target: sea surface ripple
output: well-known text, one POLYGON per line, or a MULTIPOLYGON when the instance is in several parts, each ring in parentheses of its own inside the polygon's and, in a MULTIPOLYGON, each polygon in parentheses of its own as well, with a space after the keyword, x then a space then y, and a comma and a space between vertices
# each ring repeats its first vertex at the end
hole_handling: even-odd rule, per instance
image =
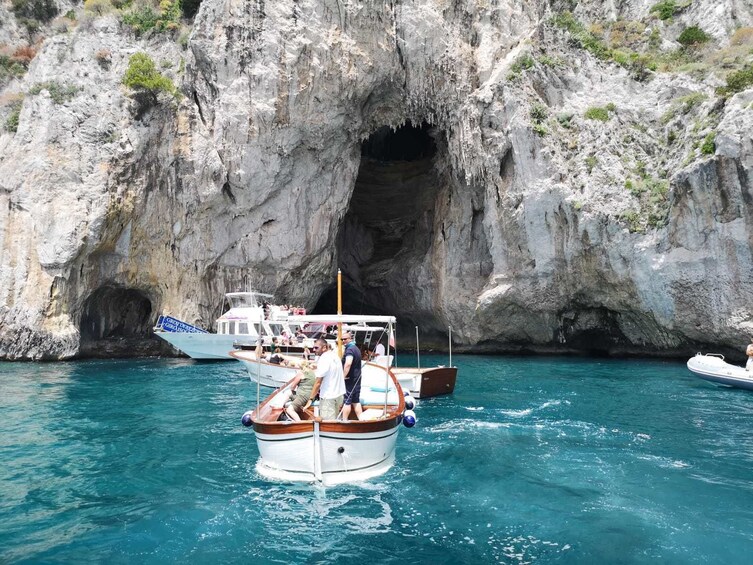
MULTIPOLYGON (((0 366, 0 563, 234 563, 346 563, 356 558, 378 563, 748 563, 753 552, 753 393, 713 386, 694 378, 680 362, 570 358, 454 356, 460 374, 454 395, 420 402, 417 427, 400 431, 396 465, 386 475, 360 484, 333 487, 267 482, 254 471, 258 453, 252 431, 241 426, 239 416, 256 404, 256 389, 240 364, 158 359, 31 364, 7 363, 0 366)), ((445 357, 421 355, 422 365, 445 363, 445 357)))

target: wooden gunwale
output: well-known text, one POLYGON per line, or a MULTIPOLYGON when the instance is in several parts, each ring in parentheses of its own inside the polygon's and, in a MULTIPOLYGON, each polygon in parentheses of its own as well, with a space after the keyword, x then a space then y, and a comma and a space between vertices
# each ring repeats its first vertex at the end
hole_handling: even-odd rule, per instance
MULTIPOLYGON (((405 408, 404 398, 402 389, 391 368, 388 373, 397 390, 399 401, 396 407, 388 405, 389 417, 377 420, 351 420, 347 421, 331 420, 321 421, 320 426, 320 432, 359 434, 377 432, 392 429, 400 424, 400 419, 405 408)), ((284 422, 276 421, 265 421, 266 409, 270 401, 279 393, 280 388, 264 400, 258 409, 261 419, 257 421, 257 410, 253 411, 251 415, 254 432, 273 435, 282 434, 295 434, 313 431, 314 421, 308 420, 297 422, 284 422)), ((278 416, 281 409, 267 410, 271 416, 276 411, 278 416)), ((380 369, 384 371, 384 366, 367 363, 380 369)), ((383 409, 385 405, 375 405, 376 408, 383 409)), ((290 379, 285 386, 294 380, 290 379)))

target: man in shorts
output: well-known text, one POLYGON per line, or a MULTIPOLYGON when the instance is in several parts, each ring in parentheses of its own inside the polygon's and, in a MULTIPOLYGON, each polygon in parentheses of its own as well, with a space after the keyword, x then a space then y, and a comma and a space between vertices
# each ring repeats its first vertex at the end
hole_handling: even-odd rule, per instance
POLYGON ((343 369, 345 380, 346 393, 344 399, 344 405, 342 411, 342 420, 348 421, 352 406, 358 419, 361 419, 362 407, 360 403, 361 379, 361 354, 359 349, 353 340, 351 332, 345 332, 342 339, 345 346, 343 361, 344 365, 343 369))
POLYGON ((346 391, 342 364, 336 351, 330 349, 328 343, 322 338, 318 338, 313 348, 314 353, 319 355, 315 369, 316 380, 310 397, 315 399, 317 392, 320 398, 319 407, 320 418, 324 420, 335 420, 339 414, 343 404, 343 396, 346 391))

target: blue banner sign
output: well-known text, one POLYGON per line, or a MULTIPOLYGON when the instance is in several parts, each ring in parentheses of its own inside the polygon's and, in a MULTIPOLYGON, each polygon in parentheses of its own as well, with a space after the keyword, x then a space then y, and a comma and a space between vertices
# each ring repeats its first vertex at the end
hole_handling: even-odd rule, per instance
POLYGON ((158 320, 156 326, 159 329, 166 332, 179 333, 209 333, 204 330, 169 316, 161 315, 158 320))

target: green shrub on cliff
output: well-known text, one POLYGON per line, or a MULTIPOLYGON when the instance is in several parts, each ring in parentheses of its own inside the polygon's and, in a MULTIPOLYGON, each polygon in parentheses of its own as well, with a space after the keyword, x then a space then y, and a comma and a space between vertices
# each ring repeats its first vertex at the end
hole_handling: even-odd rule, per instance
POLYGON ((710 132, 712 133, 707 134, 702 143, 700 147, 701 153, 705 155, 713 155, 716 149, 715 140, 715 132, 710 132))
POLYGON ((610 116, 609 110, 607 108, 599 107, 589 107, 584 114, 584 118, 592 120, 596 120, 604 122, 608 121, 610 116))
POLYGON ((132 6, 130 10, 123 14, 121 18, 123 22, 131 27, 138 36, 150 30, 154 29, 158 31, 169 31, 176 30, 180 27, 181 9, 181 0, 161 0, 159 4, 159 9, 155 9, 150 3, 139 3, 132 6))
POLYGON ((12 0, 11 9, 18 19, 29 19, 41 22, 47 22, 58 14, 58 8, 53 0, 12 0))
POLYGON ((726 87, 719 89, 721 94, 733 94, 745 90, 753 85, 753 64, 747 64, 743 69, 734 72, 729 75, 728 74, 726 87))
POLYGON ((14 133, 16 132, 19 124, 20 114, 22 106, 23 100, 23 95, 10 103, 10 113, 7 118, 4 125, 5 130, 14 133))
POLYGON ((144 53, 135 53, 129 60, 129 64, 123 79, 123 84, 137 93, 142 93, 148 95, 154 104, 158 103, 160 93, 166 93, 176 97, 177 91, 172 81, 163 75, 158 71, 154 62, 149 56, 144 53))
POLYGON ((687 47, 699 45, 710 40, 710 36, 700 28, 697 26, 690 26, 683 30, 678 38, 679 43, 687 47))
POLYGON ((79 87, 71 85, 66 85, 53 80, 36 84, 29 89, 29 95, 35 95, 39 94, 44 90, 46 90, 55 104, 62 104, 73 98, 80 89, 79 87))
POLYGON ((677 10, 677 6, 674 0, 663 0, 659 2, 651 7, 650 12, 656 14, 659 19, 666 20, 671 19, 677 10))

